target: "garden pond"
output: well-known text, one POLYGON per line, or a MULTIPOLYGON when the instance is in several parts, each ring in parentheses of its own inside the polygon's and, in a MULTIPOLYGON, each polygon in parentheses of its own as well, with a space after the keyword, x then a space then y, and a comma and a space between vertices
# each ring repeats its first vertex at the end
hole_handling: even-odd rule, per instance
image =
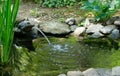
POLYGON ((20 55, 19 60, 19 61, 17 64, 20 70, 16 69, 14 71, 15 76, 56 76, 62 73, 67 73, 67 71, 75 70, 79 70, 83 71, 91 67, 97 68, 99 67, 106 68, 110 68, 117 65, 120 65, 120 56, 119 58, 120 52, 118 47, 115 47, 119 44, 115 41, 111 41, 107 39, 87 39, 81 40, 77 38, 73 37, 64 38, 48 37, 51 43, 52 44, 47 44, 49 43, 45 40, 46 39, 41 37, 39 38, 34 40, 33 42, 34 48, 35 46, 35 51, 30 51, 29 53, 27 49, 21 49, 22 51, 24 50, 24 52, 20 52, 20 49, 19 50, 20 55), (115 50, 116 49, 118 50, 115 50))

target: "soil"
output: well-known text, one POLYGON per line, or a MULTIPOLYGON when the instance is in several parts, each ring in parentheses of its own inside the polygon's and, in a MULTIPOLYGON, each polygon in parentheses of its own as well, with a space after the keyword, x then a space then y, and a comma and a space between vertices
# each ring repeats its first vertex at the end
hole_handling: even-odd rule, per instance
POLYGON ((80 5, 77 5, 69 7, 54 8, 50 8, 42 7, 38 4, 36 4, 31 2, 23 3, 23 1, 20 5, 18 16, 18 18, 23 18, 21 19, 33 17, 39 19, 40 21, 57 20, 63 21, 64 20, 67 18, 74 17, 78 17, 83 15, 84 14, 83 11, 80 10, 80 5))

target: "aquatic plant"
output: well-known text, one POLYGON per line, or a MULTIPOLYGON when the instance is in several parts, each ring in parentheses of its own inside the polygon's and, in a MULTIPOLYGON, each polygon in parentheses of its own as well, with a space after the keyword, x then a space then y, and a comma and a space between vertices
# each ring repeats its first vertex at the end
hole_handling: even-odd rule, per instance
POLYGON ((20 0, 13 0, 15 1, 11 0, 0 0, 0 44, 1 48, 0 53, 0 63, 4 64, 9 62, 10 56, 11 47, 12 47, 14 33, 13 28, 14 30, 14 24, 18 10, 19 6, 20 0))

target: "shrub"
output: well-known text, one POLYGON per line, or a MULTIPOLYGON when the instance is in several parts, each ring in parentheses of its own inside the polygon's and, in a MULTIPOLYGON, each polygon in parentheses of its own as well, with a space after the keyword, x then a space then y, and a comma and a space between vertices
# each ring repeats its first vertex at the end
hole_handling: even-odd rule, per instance
POLYGON ((82 2, 83 6, 80 8, 87 11, 88 12, 92 12, 94 15, 97 21, 104 21, 108 19, 117 11, 120 4, 120 0, 111 0, 113 1, 107 0, 86 0, 88 1, 84 1, 82 2))
POLYGON ((49 7, 57 7, 70 6, 74 5, 76 2, 76 0, 44 0, 43 4, 42 5, 42 6, 49 7))

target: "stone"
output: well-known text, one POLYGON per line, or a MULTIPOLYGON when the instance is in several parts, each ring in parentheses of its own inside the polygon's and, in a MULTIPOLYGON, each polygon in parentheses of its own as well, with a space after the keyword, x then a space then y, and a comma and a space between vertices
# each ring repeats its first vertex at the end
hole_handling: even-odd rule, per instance
POLYGON ((76 30, 75 29, 79 26, 75 25, 71 25, 73 26, 70 26, 70 28, 72 32, 76 30))
POLYGON ((91 23, 90 24, 89 18, 86 18, 85 21, 84 27, 88 28, 89 27, 91 23))
POLYGON ((118 29, 114 29, 109 36, 110 38, 114 39, 118 39, 119 38, 119 34, 120 34, 118 29))
POLYGON ((115 21, 114 20, 114 25, 116 25, 120 27, 120 19, 115 21))
POLYGON ((117 67, 113 67, 112 70, 112 76, 120 76, 120 66, 115 66, 117 67))
POLYGON ((94 68, 90 68, 90 69, 83 71, 84 76, 100 76, 96 71, 94 68))
POLYGON ((38 28, 39 27, 39 23, 40 23, 37 19, 33 18, 28 18, 26 19, 25 19, 18 23, 14 30, 14 32, 18 34, 19 33, 20 35, 20 33, 25 35, 30 36, 33 38, 37 38, 38 34, 38 30, 33 27, 37 27, 38 28))
POLYGON ((75 25, 76 23, 76 22, 75 18, 67 18, 65 22, 66 24, 71 25, 75 25))
POLYGON ((116 26, 114 25, 108 25, 106 26, 101 29, 100 30, 101 33, 106 35, 112 33, 110 32, 116 28, 116 26))
POLYGON ((105 36, 99 32, 96 32, 91 35, 88 35, 88 38, 99 38, 105 36))
POLYGON ((99 24, 91 24, 86 31, 87 35, 88 33, 92 33, 99 32, 103 27, 103 25, 99 24))
POLYGON ((79 18, 75 18, 76 22, 77 25, 84 21, 86 19, 83 17, 77 17, 79 18))
POLYGON ((119 19, 120 19, 120 17, 119 16, 115 16, 111 18, 106 22, 107 25, 111 25, 114 24, 115 21, 119 19))
POLYGON ((84 76, 82 72, 80 71, 68 71, 67 74, 67 76, 84 76))
POLYGON ((17 27, 21 30, 24 31, 30 31, 30 29, 35 25, 30 24, 30 22, 26 20, 25 20, 21 22, 20 22, 17 27))
POLYGON ((87 30, 86 28, 86 34, 88 34, 88 37, 94 38, 98 38, 104 36, 101 32, 100 34, 100 30, 104 27, 100 24, 91 24, 88 28, 87 30))
POLYGON ((66 74, 60 74, 57 76, 66 76, 66 74))
POLYGON ((86 29, 85 27, 80 27, 76 28, 74 32, 73 31, 74 36, 77 36, 78 37, 84 33, 86 29))
POLYGON ((101 76, 111 76, 112 72, 112 70, 111 69, 99 68, 95 70, 97 71, 96 72, 101 76))
POLYGON ((40 26, 40 28, 43 32, 55 35, 58 35, 67 34, 71 32, 69 25, 67 25, 67 24, 55 21, 46 21, 48 22, 43 22, 40 26))

